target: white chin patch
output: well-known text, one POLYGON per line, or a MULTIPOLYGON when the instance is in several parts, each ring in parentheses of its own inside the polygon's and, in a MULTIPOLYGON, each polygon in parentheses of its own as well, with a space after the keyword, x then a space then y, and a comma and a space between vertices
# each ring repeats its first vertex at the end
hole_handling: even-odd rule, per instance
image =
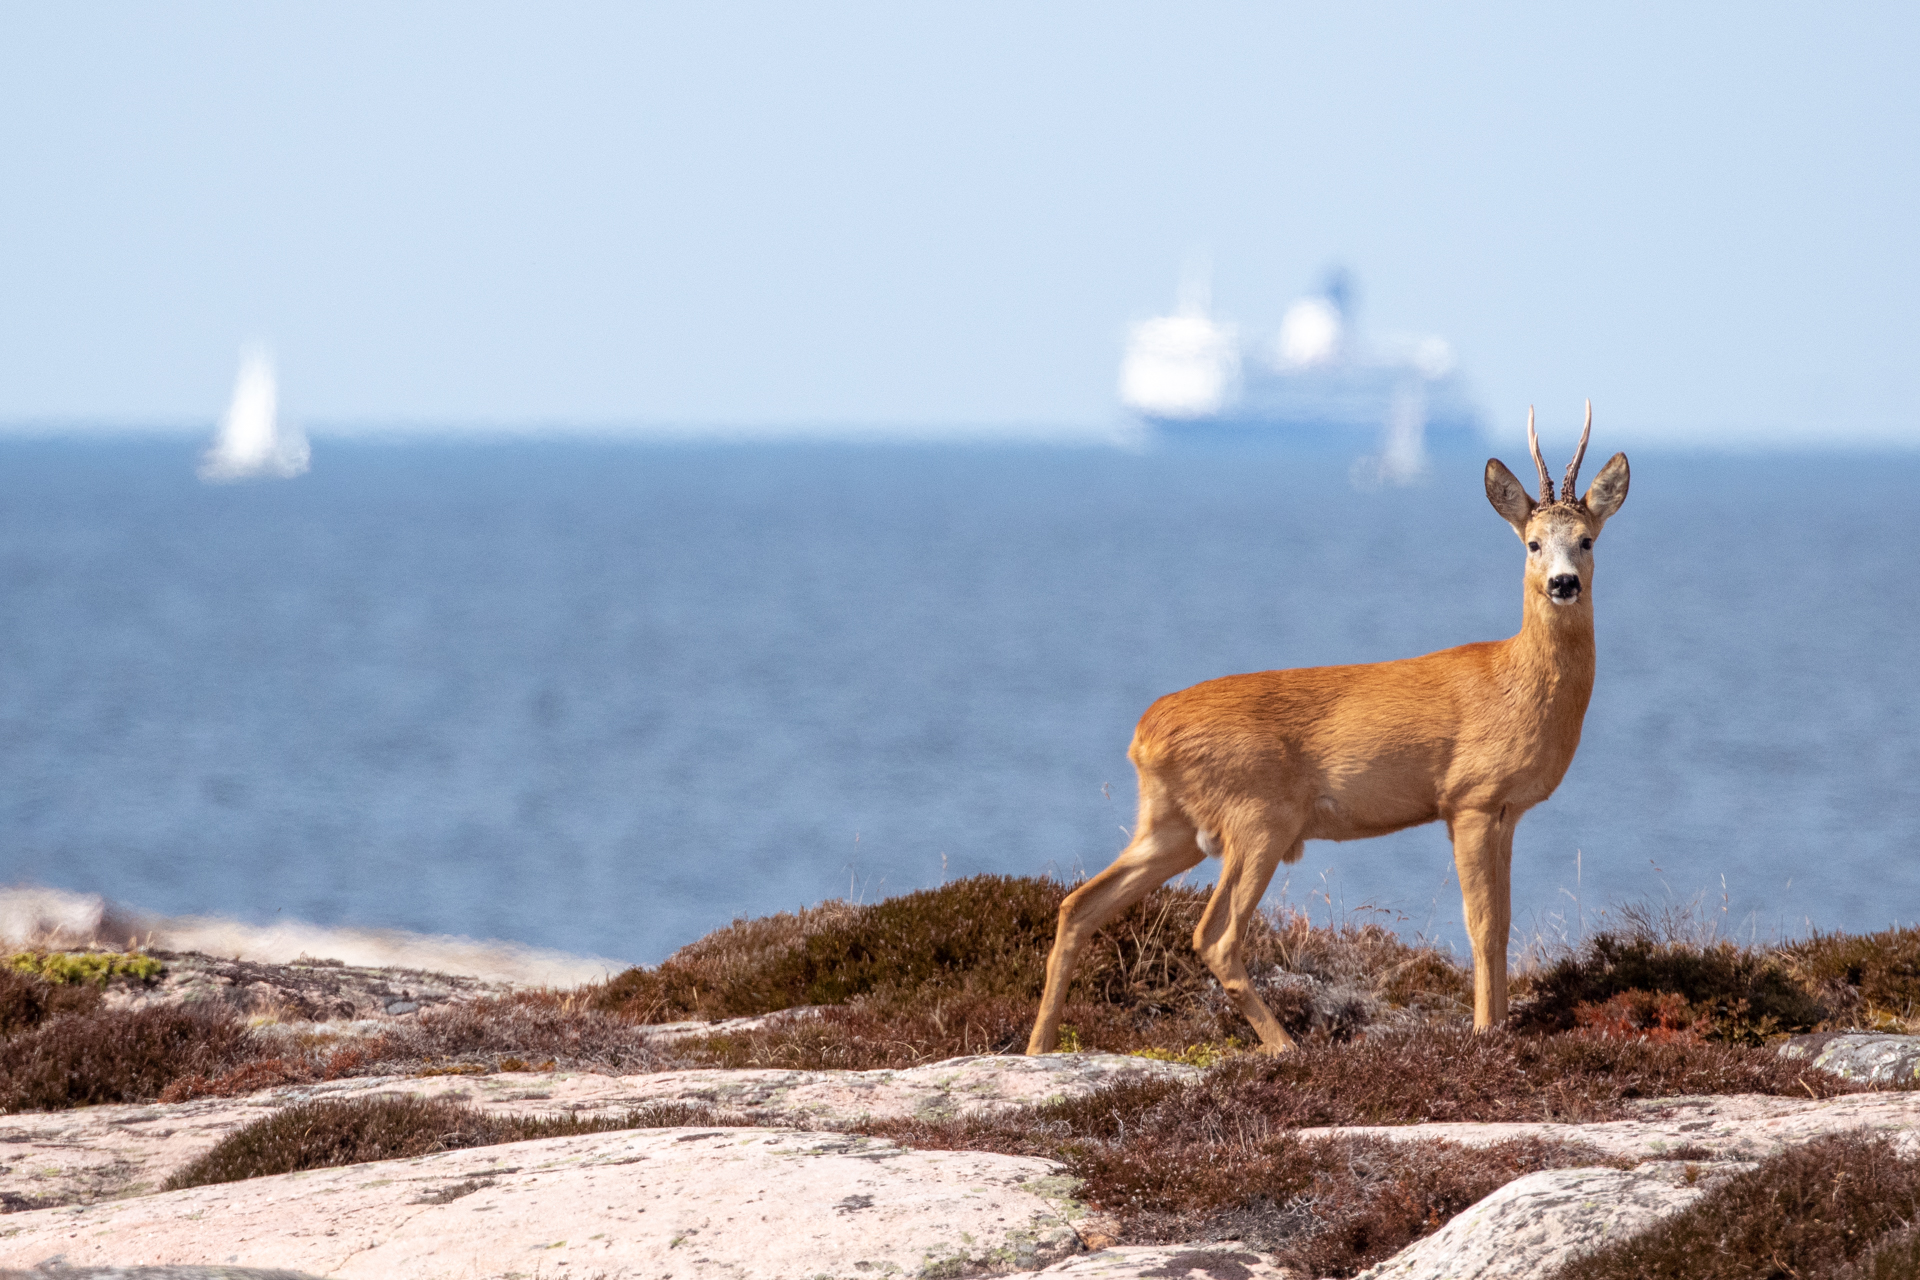
POLYGON ((1572 595, 1563 597, 1559 596, 1549 595, 1551 603, 1562 606, 1577 604, 1580 598, 1579 593, 1572 595))

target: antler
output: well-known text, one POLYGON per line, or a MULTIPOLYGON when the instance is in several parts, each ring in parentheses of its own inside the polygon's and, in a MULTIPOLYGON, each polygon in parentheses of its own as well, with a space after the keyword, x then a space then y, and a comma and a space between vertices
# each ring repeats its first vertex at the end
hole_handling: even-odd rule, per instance
POLYGON ((1561 498, 1563 502, 1575 501, 1577 477, 1589 439, 1592 419, 1591 399, 1586 402, 1586 417, 1582 435, 1576 452, 1566 471, 1562 485, 1561 498))
POLYGON ((1534 407, 1529 405, 1528 433, 1530 449, 1539 474, 1541 486, 1541 506, 1554 502, 1554 489, 1549 470, 1542 455, 1535 426, 1534 407))

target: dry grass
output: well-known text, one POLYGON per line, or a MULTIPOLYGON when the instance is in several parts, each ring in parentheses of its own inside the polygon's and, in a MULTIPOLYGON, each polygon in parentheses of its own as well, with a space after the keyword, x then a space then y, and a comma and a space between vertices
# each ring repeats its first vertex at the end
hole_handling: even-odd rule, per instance
POLYGON ((714 1123, 710 1107, 663 1103, 617 1116, 575 1117, 498 1116, 449 1100, 390 1096, 343 1100, 323 1100, 292 1106, 240 1129, 167 1180, 162 1189, 168 1190, 389 1159, 409 1159, 438 1152, 518 1141, 631 1129, 714 1123))
POLYGON ((1828 1135, 1783 1152, 1734 1177, 1641 1234, 1573 1261, 1558 1272, 1555 1280, 1743 1280, 1753 1277, 1833 1276, 1866 1258, 1868 1275, 1910 1275, 1914 1249, 1910 1226, 1920 1219, 1920 1160, 1902 1155, 1892 1138, 1884 1135, 1828 1135))

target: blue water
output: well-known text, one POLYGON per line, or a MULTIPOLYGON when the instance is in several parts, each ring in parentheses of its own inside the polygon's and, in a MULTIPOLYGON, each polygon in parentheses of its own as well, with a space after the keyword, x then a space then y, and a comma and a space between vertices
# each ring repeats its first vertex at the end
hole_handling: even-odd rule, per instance
MULTIPOLYGON (((1105 865, 1132 819, 1133 779, 1124 752, 1135 718, 1156 695, 1229 671, 1400 657, 1515 630, 1522 551, 1480 492, 1481 454, 1443 458, 1423 488, 1359 493, 1346 482, 1346 458, 1283 453, 934 446, 319 443, 306 478, 214 488, 194 480, 192 444, 125 441, 0 443, 0 879, 91 890, 152 911, 407 927, 651 962, 726 920, 852 893, 869 899, 980 871, 1068 874, 1105 865)), ((1598 547, 1599 680, 1580 753, 1562 789, 1520 825, 1514 868, 1519 929, 1549 931, 1616 900, 1694 896, 1742 930, 1866 929, 1920 918, 1920 680, 1915 674, 1914 457, 1738 457, 1636 455, 1632 495, 1598 547)), ((1399 928, 1458 943, 1460 910, 1444 833, 1435 826, 1371 842, 1311 845, 1283 892, 1320 913, 1379 910, 1399 928)))

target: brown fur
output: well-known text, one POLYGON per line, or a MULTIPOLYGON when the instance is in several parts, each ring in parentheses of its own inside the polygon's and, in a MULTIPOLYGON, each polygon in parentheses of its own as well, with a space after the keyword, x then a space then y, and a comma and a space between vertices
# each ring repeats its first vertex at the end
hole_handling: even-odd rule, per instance
POLYGON ((1474 960, 1475 1026, 1483 1029, 1505 1021, 1512 839, 1519 817, 1555 790, 1575 754, 1595 675, 1591 542, 1627 496, 1628 466, 1617 453, 1580 500, 1536 503, 1498 459, 1486 464, 1488 499, 1529 546, 1521 631, 1508 640, 1470 644, 1409 659, 1375 664, 1262 672, 1214 679, 1157 700, 1142 717, 1129 752, 1139 776, 1139 815, 1133 839, 1112 864, 1062 902, 1042 1003, 1026 1051, 1052 1051, 1076 958, 1094 931, 1161 883, 1201 862, 1203 833, 1222 859, 1218 883, 1194 936, 1194 946, 1271 1052, 1293 1043, 1253 988, 1241 957, 1241 940, 1278 864, 1299 860, 1305 839, 1353 840, 1444 820, 1452 838, 1474 960), (1578 573, 1578 600, 1557 604, 1548 597, 1550 575, 1578 573))

